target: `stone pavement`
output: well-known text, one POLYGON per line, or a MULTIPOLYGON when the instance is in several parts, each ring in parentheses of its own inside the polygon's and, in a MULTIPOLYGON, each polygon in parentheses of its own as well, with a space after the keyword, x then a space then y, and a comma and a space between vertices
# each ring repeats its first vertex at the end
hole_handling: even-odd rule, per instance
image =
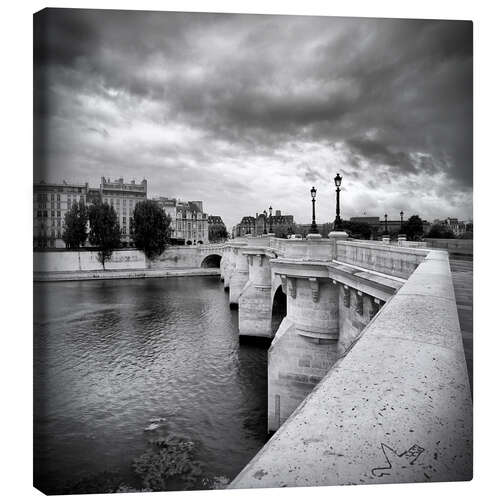
POLYGON ((455 294, 459 319, 462 335, 467 366, 471 390, 472 394, 473 368, 473 361, 472 357, 473 353, 473 262, 466 260, 449 260, 455 294))

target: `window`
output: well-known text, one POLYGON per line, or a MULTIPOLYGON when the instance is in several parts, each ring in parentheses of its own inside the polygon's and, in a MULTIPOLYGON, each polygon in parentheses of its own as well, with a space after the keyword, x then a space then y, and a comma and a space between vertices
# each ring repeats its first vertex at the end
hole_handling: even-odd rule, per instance
POLYGON ((61 213, 59 209, 57 212, 57 217, 60 217, 61 215, 61 213))
POLYGON ((60 199, 60 194, 57 194, 57 200, 59 203, 60 199))
POLYGON ((126 217, 123 217, 123 225, 126 225, 126 217))
POLYGON ((54 201, 54 195, 52 192, 51 197, 51 201, 54 201))
POLYGON ((43 211, 43 217, 47 217, 47 211, 45 211, 47 210, 43 211))
POLYGON ((37 217, 41 217, 42 216, 42 212, 43 211, 39 210, 37 212, 37 217))
POLYGON ((59 211, 60 207, 60 203, 58 200, 57 204, 57 208, 59 211))

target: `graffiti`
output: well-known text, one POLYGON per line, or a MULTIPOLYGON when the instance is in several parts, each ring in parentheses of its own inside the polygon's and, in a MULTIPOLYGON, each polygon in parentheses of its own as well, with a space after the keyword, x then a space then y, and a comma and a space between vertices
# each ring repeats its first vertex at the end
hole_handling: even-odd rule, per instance
POLYGON ((374 477, 382 477, 406 468, 413 465, 419 457, 426 449, 414 444, 407 450, 400 454, 398 454, 395 450, 384 443, 381 443, 382 451, 386 461, 386 466, 373 468, 371 472, 374 477))

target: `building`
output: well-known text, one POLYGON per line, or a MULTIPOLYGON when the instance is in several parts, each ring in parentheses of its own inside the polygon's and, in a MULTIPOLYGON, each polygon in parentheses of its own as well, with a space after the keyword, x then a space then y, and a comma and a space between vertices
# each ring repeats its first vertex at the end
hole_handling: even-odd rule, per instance
POLYGON ((33 185, 33 239, 35 248, 65 248, 65 244, 62 238, 64 227, 64 219, 65 215, 71 208, 72 204, 82 201, 86 204, 89 190, 88 183, 82 184, 68 184, 65 180, 61 184, 41 182, 33 185))
POLYGON ((141 183, 137 183, 133 180, 129 183, 125 183, 122 177, 113 181, 102 176, 99 190, 102 202, 111 205, 116 211, 120 225, 121 239, 124 246, 132 246, 132 239, 130 230, 131 222, 136 204, 147 199, 147 182, 144 178, 141 183))
POLYGON ((50 184, 43 181, 33 186, 34 233, 34 248, 66 248, 62 237, 64 230, 64 217, 73 204, 82 200, 87 206, 99 200, 114 207, 119 221, 121 233, 121 241, 124 246, 130 246, 132 242, 130 231, 130 224, 135 206, 139 202, 147 199, 147 183, 145 179, 140 183, 133 182, 124 184, 123 177, 113 181, 102 176, 99 188, 89 188, 88 183, 82 184, 70 184, 65 181, 61 184, 50 184))
POLYGON ((281 233, 282 232, 292 234, 294 230, 294 215, 282 215, 280 210, 276 210, 275 214, 270 216, 266 212, 261 214, 257 213, 255 217, 251 216, 245 216, 233 229, 233 237, 242 237, 247 235, 258 236, 271 232, 275 233, 279 227, 281 233))
POLYGON ((188 244, 209 243, 209 227, 207 214, 203 212, 203 201, 183 201, 173 198, 159 197, 154 199, 163 209, 170 218, 172 231, 171 238, 175 240, 179 244, 188 244))
POLYGON ((472 221, 460 221, 456 218, 452 218, 448 217, 448 218, 444 220, 440 220, 434 221, 445 226, 451 230, 456 237, 460 237, 467 232, 472 232, 472 221))

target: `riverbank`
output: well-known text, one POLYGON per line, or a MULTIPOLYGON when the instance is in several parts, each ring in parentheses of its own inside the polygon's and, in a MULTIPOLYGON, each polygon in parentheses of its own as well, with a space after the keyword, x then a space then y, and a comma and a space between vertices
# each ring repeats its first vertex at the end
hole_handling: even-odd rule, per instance
POLYGON ((122 279, 138 279, 163 277, 196 276, 220 275, 220 268, 168 268, 166 269, 132 269, 120 270, 66 271, 38 272, 34 272, 34 282, 46 282, 69 281, 122 279))

